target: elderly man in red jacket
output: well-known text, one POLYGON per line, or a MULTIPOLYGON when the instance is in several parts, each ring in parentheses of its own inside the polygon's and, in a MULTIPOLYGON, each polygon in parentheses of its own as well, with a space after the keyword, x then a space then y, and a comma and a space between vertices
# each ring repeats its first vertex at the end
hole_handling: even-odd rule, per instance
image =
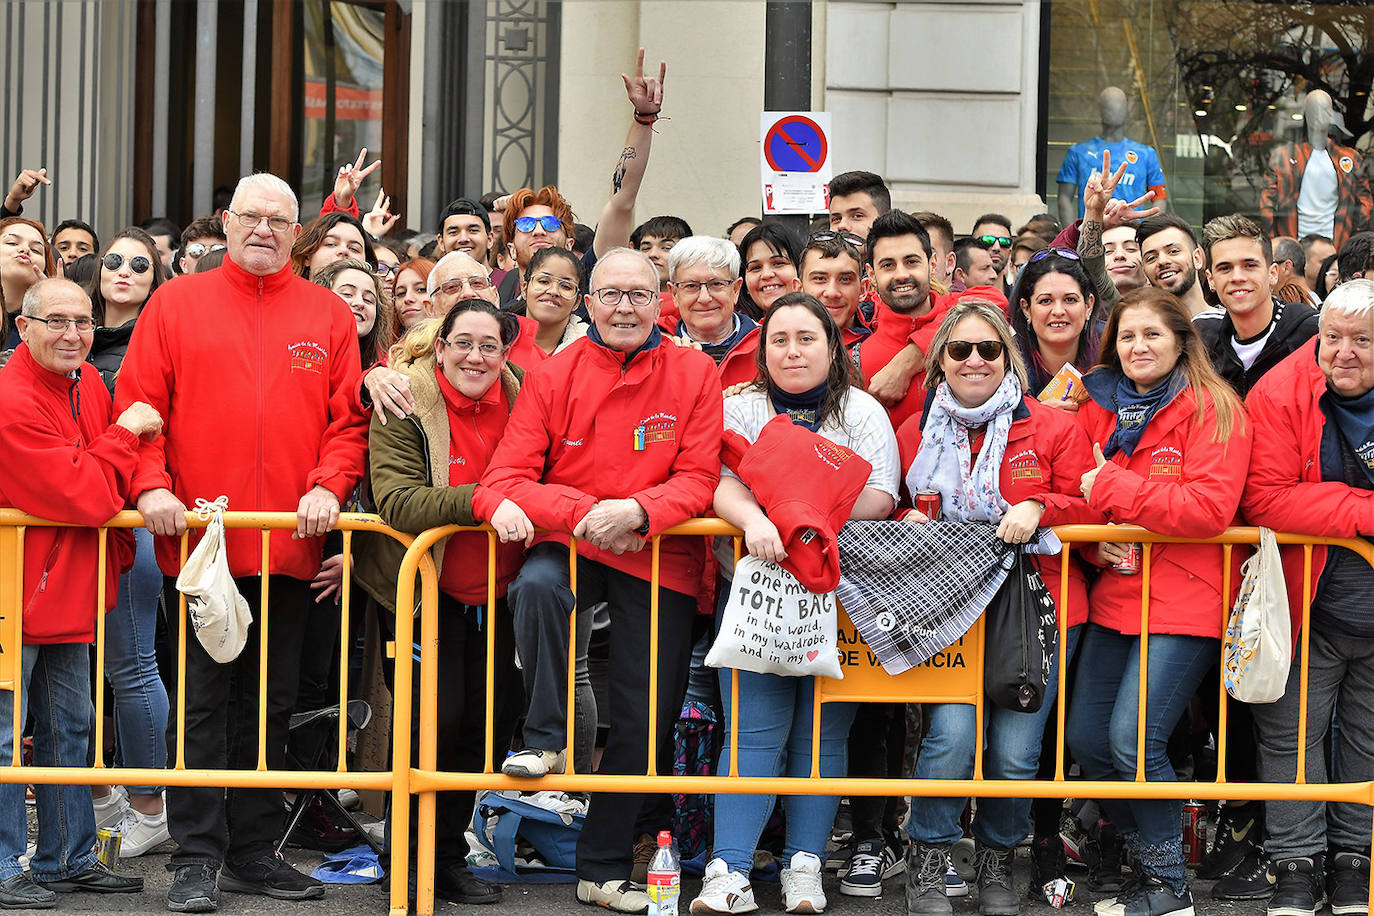
MULTIPOLYGON (((287 723, 295 703, 302 646, 306 636, 311 580, 320 569, 322 538, 338 520, 340 502, 350 496, 364 469, 367 424, 359 401, 360 361, 354 317, 338 296, 293 274, 288 263, 292 243, 300 231, 297 201, 288 184, 262 172, 242 178, 222 219, 227 235, 227 257, 220 268, 182 278, 157 290, 139 317, 116 387, 116 404, 145 399, 167 418, 166 434, 143 446, 132 486, 137 506, 157 540, 158 563, 169 577, 178 570, 177 536, 185 530, 185 506, 226 495, 230 510, 296 511, 297 528, 271 533, 269 562, 264 569, 259 532, 230 531, 227 542, 230 571, 259 622, 262 574, 269 574, 270 636, 266 682, 266 764, 271 769, 284 768, 287 723)), ((274 790, 170 787, 167 793, 168 828, 178 847, 170 862, 177 870, 166 902, 174 912, 205 912, 217 908, 217 888, 290 900, 322 896, 323 884, 294 870, 272 850, 283 826, 282 795, 274 790)), ((187 767, 252 768, 258 758, 259 624, 251 626, 244 652, 233 662, 219 665, 193 638, 187 641, 185 755, 187 767)))
MULTIPOLYGON (((1340 285, 1323 304, 1316 346, 1303 345, 1262 377, 1246 399, 1254 432, 1251 462, 1241 507, 1248 522, 1282 531, 1370 540, 1374 535, 1374 280, 1358 279, 1340 285)), ((1301 662, 1307 665, 1306 782, 1315 784, 1329 781, 1325 751, 1333 710, 1342 730, 1330 762, 1340 782, 1374 780, 1374 603, 1374 570, 1359 555, 1342 548, 1313 548, 1307 658, 1302 659, 1300 635, 1304 606, 1302 547, 1283 548, 1295 657, 1284 694, 1277 702, 1252 706, 1257 729, 1259 776, 1265 782, 1290 783, 1295 779, 1299 736, 1301 662)), ((1314 801, 1265 802, 1267 837, 1265 844, 1278 880, 1268 913, 1312 916, 1327 897, 1336 916, 1368 913, 1370 824, 1368 806, 1314 801)))
MULTIPOLYGON (((28 288, 16 325, 23 341, 0 374, 0 463, 12 471, 0 477, 0 505, 82 528, 28 528, 24 541, 22 680, 21 718, 33 704, 35 763, 41 766, 85 766, 92 722, 89 645, 94 640, 99 538, 95 529, 125 506, 137 460, 140 437, 155 437, 163 427, 159 414, 145 402, 132 403, 112 424, 110 397, 96 370, 84 363, 93 338, 92 305, 82 288, 64 279, 45 279, 28 288)), ((36 785, 39 838, 29 874, 18 862, 27 845, 23 782, 0 785, 0 908, 52 907, 56 891, 138 892, 143 879, 113 873, 95 857, 96 828, 91 796, 86 786, 36 785)), ((119 571, 133 563, 133 541, 126 530, 109 534, 104 599, 107 611, 116 602, 119 571)), ((12 695, 0 692, 0 760, 7 766, 12 758, 12 695)), ((8 550, 17 549, 11 529, 0 540, 8 550)))
MULTIPOLYGON (((569 536, 578 538, 577 605, 579 617, 604 600, 610 607, 609 689, 614 715, 599 772, 612 774, 645 773, 647 768, 651 553, 645 539, 707 510, 719 479, 723 404, 713 359, 698 350, 675 346, 655 327, 660 305, 657 270, 644 254, 617 248, 603 255, 593 272, 586 304, 594 320, 588 335, 529 372, 503 438, 473 501, 478 516, 489 520, 503 539, 536 541, 510 591, 518 650, 529 697, 523 750, 506 761, 505 773, 532 777, 561 771, 564 763, 569 617, 575 603, 569 576, 569 536)), ((681 702, 704 554, 702 537, 673 537, 661 542, 658 597, 657 748, 667 749, 681 702)), ((579 841, 577 899, 622 912, 646 912, 650 900, 629 882, 635 830, 646 795, 594 795, 579 841)))

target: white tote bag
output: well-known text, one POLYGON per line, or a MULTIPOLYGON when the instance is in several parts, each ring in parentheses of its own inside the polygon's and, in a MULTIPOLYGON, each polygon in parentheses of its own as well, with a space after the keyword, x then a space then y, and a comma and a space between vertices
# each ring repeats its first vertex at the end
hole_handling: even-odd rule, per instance
POLYGON ((837 650, 837 603, 833 593, 818 595, 807 590, 793 575, 779 565, 746 555, 738 562, 718 635, 704 662, 708 666, 790 676, 818 675, 838 679, 843 678, 837 650))
POLYGON ((1224 672, 1228 693, 1239 701, 1250 703, 1272 703, 1283 695, 1288 678, 1292 659, 1292 637, 1288 598, 1277 542, 1272 530, 1260 527, 1260 540, 1257 552, 1242 565, 1243 579, 1239 593, 1229 617, 1224 672))
POLYGON ((203 536, 178 576, 175 586, 187 597, 187 609, 196 635, 205 650, 216 662, 226 663, 234 660, 243 650, 252 618, 248 604, 238 591, 231 575, 227 557, 223 512, 227 507, 227 497, 223 496, 213 502, 197 499, 197 516, 203 519, 210 519, 203 536))

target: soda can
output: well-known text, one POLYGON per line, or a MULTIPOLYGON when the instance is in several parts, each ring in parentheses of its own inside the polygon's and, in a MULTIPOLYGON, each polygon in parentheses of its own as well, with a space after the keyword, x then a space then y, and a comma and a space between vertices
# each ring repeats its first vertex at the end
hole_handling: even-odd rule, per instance
POLYGON ((1126 544, 1126 556, 1115 565, 1114 569, 1118 572, 1125 575, 1135 575, 1140 573, 1142 554, 1142 548, 1140 543, 1126 544))
POLYGON ((932 520, 938 520, 940 516, 941 500, 940 492, 934 490, 927 489, 918 491, 914 499, 914 508, 922 513, 932 520))
POLYGON ((1182 845, 1185 864, 1192 866, 1200 865, 1207 853, 1207 836, 1204 805, 1195 799, 1184 803, 1182 810, 1182 845))
POLYGON ((1042 890, 1047 901, 1053 908, 1061 908, 1072 902, 1076 884, 1070 879, 1060 877, 1044 884, 1042 890))
POLYGON ((97 830, 97 852, 99 861, 111 871, 117 871, 120 859, 120 852, 122 836, 119 828, 106 828, 102 827, 97 830))

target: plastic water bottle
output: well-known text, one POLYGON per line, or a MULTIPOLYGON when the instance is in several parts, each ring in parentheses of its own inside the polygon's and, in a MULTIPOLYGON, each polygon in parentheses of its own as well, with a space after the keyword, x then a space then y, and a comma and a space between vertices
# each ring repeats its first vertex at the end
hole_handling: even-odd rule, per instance
POLYGON ((665 829, 658 834, 657 849, 649 865, 647 874, 648 894, 651 900, 650 916, 677 916, 679 911, 680 881, 681 876, 679 859, 674 849, 671 833, 665 829))

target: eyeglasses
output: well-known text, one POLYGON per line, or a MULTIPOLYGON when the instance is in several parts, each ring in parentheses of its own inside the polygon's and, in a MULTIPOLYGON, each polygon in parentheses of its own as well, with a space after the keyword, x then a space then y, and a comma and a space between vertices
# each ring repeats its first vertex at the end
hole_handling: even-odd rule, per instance
POLYGON ((864 238, 854 233, 846 231, 821 230, 811 235, 808 239, 808 245, 814 242, 824 242, 834 240, 839 240, 862 250, 866 243, 864 238))
POLYGON ((376 266, 375 271, 376 275, 383 279, 387 279, 395 275, 398 271, 399 265, 392 265, 379 261, 376 266))
POLYGON ((475 275, 471 277, 449 279, 440 284, 433 292, 453 296, 460 295, 465 286, 474 293, 480 293, 490 289, 492 285, 489 278, 481 275, 475 275))
POLYGON ((565 279, 561 279, 547 273, 540 273, 530 278, 531 285, 537 280, 546 286, 555 288, 565 298, 574 298, 577 293, 577 285, 573 282, 565 279))
POLYGON ((184 254, 190 257, 194 260, 197 260, 205 254, 217 251, 226 250, 226 246, 222 244, 214 244, 207 246, 202 243, 194 242, 186 246, 184 254))
POLYGON ((951 359, 962 362, 968 359, 976 347, 980 359, 991 361, 997 359, 1003 354, 1004 346, 1001 340, 992 339, 975 342, 959 340, 950 340, 945 345, 946 352, 951 359))
POLYGON ((519 217, 513 222, 517 231, 526 233, 534 231, 537 226, 541 226, 547 232, 552 233, 562 229, 563 225, 560 219, 553 215, 546 215, 538 217, 528 216, 519 217))
MULTIPOLYGON (((152 267, 152 261, 145 255, 136 255, 128 259, 129 266, 132 272, 140 275, 147 272, 152 267)), ((115 252, 110 252, 105 255, 101 262, 106 270, 115 271, 119 270, 126 260, 123 255, 115 252)))
POLYGON ((1078 252, 1072 249, 1063 247, 1050 247, 1041 250, 1033 254, 1029 259, 1027 263, 1031 263, 1039 261, 1051 255, 1056 255, 1070 260, 1077 261, 1082 260, 1078 252))
POLYGON ((623 290, 615 288, 603 288, 595 291, 595 295, 602 304, 609 307, 617 307, 626 297, 634 308, 642 308, 651 304, 655 299, 657 295, 656 291, 647 289, 639 289, 623 290))
POLYGON ((491 343, 475 344, 472 340, 465 338, 452 339, 440 338, 447 347, 451 348, 461 355, 466 356, 476 347, 480 356, 485 359, 494 359, 504 352, 504 348, 499 345, 491 343))
POLYGON ((295 222, 281 216, 270 216, 247 212, 237 213, 231 210, 226 210, 236 216, 239 224, 245 228, 256 229, 265 219, 270 230, 275 233, 286 232, 295 222))
POLYGON ((703 288, 707 289, 710 295, 715 296, 723 294, 732 287, 734 282, 716 278, 704 283, 693 281, 686 281, 674 284, 676 291, 688 298, 694 298, 698 296, 703 288))
POLYGON ((998 245, 1003 248, 1009 248, 1014 240, 1007 236, 984 235, 976 237, 977 240, 990 247, 994 245, 998 245))
POLYGON ((32 321, 44 322, 53 333, 64 333, 70 327, 74 325, 79 332, 90 332, 94 327, 94 319, 87 317, 76 318, 56 317, 48 318, 24 315, 20 316, 32 321))

